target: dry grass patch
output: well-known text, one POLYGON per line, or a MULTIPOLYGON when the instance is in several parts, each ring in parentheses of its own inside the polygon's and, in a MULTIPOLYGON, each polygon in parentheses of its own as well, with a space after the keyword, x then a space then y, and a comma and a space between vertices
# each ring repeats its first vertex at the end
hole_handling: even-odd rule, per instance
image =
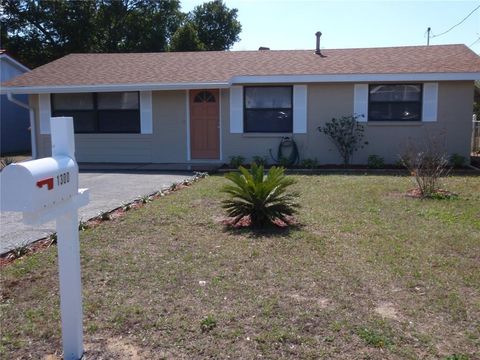
MULTIPOLYGON (((142 208, 81 233, 85 340, 88 358, 227 358, 321 358, 390 359, 445 358, 454 354, 476 359, 480 345, 480 275, 478 269, 480 249, 480 181, 474 177, 452 177, 447 180, 448 188, 460 195, 454 200, 420 200, 390 195, 408 190, 411 184, 407 177, 373 176, 295 176, 302 206, 298 214, 299 226, 290 229, 261 231, 227 229, 218 221, 222 216, 220 188, 226 181, 220 177, 211 177, 193 186, 147 204, 142 208)), ((1 336, 1 358, 45 357, 61 350, 56 252, 54 247, 23 259, 2 269, 1 336)))

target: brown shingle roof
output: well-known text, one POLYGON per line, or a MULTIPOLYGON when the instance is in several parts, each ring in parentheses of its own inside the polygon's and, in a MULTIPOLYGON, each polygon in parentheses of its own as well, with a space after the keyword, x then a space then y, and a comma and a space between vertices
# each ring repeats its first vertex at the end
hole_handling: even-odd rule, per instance
POLYGON ((313 50, 200 52, 152 53, 72 54, 37 68, 1 85, 12 87, 127 84, 161 83, 165 84, 222 82, 227 83, 233 76, 252 75, 299 75, 370 74, 439 73, 472 73, 480 72, 480 57, 464 45, 441 45, 437 46, 416 46, 383 48, 329 49, 321 50, 326 57, 315 55, 313 50))

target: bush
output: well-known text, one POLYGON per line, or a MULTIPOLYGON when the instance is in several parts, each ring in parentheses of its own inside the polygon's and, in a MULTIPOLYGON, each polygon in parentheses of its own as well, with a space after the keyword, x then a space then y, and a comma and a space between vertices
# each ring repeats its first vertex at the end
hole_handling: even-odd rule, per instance
POLYGON ((326 123, 324 127, 318 127, 319 132, 324 133, 334 144, 339 152, 345 166, 349 164, 354 152, 364 147, 368 142, 363 142, 364 132, 364 126, 357 122, 358 116, 344 116, 338 119, 334 118, 329 122, 326 123))
POLYGON ((243 164, 244 164, 245 158, 242 156, 231 156, 230 159, 230 166, 233 168, 237 168, 243 164))
POLYGON ((305 158, 307 159, 303 159, 300 164, 301 167, 307 169, 313 169, 317 167, 318 165, 318 161, 317 159, 313 159, 305 158))
POLYGON ((385 163, 383 158, 377 155, 369 155, 368 158, 367 163, 369 168, 376 169, 378 169, 384 167, 385 163))
POLYGON ((435 139, 430 138, 422 150, 415 144, 409 142, 405 150, 401 156, 401 160, 403 164, 414 178, 422 197, 427 197, 432 198, 439 189, 439 179, 444 176, 448 175, 449 170, 446 158, 438 143, 435 139))
POLYGON ((284 168, 273 166, 264 176, 264 166, 258 166, 254 163, 249 171, 243 167, 239 167, 240 173, 236 172, 230 172, 224 176, 234 184, 232 185, 227 185, 221 190, 229 195, 229 199, 223 201, 223 208, 225 208, 229 216, 234 218, 233 223, 236 224, 244 217, 249 217, 253 227, 262 227, 266 225, 273 224, 277 219, 282 221, 288 223, 287 217, 294 214, 298 206, 294 201, 298 195, 295 193, 287 193, 287 188, 295 182, 294 180, 285 176, 284 172, 284 168))
POLYGON ((266 156, 253 156, 252 159, 255 164, 260 165, 265 167, 267 164, 268 163, 267 160, 266 156))
POLYGON ((6 158, 2 158, 0 161, 0 171, 7 166, 13 163, 15 163, 15 159, 7 157, 6 158))
POLYGON ((464 166, 466 162, 466 158, 456 153, 455 153, 451 155, 449 161, 450 159, 450 164, 455 167, 460 168, 464 166))

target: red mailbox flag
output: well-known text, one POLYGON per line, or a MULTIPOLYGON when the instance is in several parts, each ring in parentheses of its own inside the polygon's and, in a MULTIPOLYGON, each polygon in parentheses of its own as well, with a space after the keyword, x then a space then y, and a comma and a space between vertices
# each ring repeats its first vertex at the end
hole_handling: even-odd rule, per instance
POLYGON ((47 189, 50 190, 52 190, 54 186, 54 181, 53 176, 52 178, 48 178, 43 180, 41 180, 36 183, 37 187, 41 188, 45 185, 47 185, 47 189))

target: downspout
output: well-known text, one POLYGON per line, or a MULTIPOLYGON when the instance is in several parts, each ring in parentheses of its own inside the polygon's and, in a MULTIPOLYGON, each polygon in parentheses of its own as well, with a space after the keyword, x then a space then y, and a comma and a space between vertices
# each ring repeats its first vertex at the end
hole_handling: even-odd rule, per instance
POLYGON ((29 110, 30 121, 31 141, 32 155, 32 159, 36 159, 37 157, 36 140, 36 131, 35 120, 34 109, 27 104, 22 102, 17 99, 13 97, 12 93, 8 92, 7 95, 7 99, 13 103, 28 110, 29 110))

